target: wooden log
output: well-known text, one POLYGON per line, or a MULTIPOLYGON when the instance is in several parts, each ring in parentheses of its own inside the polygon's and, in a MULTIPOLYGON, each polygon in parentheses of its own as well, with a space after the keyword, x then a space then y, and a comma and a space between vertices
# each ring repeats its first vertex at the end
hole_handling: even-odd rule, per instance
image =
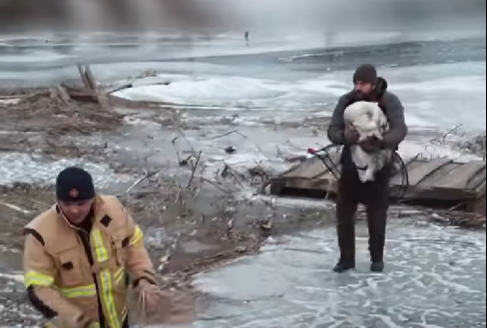
MULTIPOLYGON (((109 101, 108 96, 99 90, 98 84, 90 67, 89 66, 83 67, 82 65, 78 65, 78 69, 80 74, 81 79, 86 90, 91 90, 93 95, 93 99, 98 103, 99 103, 101 107, 105 108, 109 108, 109 101)), ((82 98, 84 96, 77 95, 82 98)), ((72 93, 71 96, 75 96, 72 93)))
POLYGON ((94 101, 96 101, 96 95, 94 91, 90 89, 83 88, 73 87, 67 85, 63 85, 63 87, 66 91, 67 94, 72 98, 90 98, 94 101))
POLYGON ((91 89, 91 86, 89 81, 86 76, 85 71, 82 65, 78 65, 78 70, 82 81, 85 88, 90 89, 91 89))
POLYGON ((56 88, 61 98, 65 104, 69 104, 69 103, 71 99, 68 93, 64 87, 60 86, 59 86, 56 88))
POLYGON ((86 79, 88 82, 90 89, 94 90, 97 94, 98 92, 98 87, 97 82, 89 65, 85 69, 85 73, 86 79))

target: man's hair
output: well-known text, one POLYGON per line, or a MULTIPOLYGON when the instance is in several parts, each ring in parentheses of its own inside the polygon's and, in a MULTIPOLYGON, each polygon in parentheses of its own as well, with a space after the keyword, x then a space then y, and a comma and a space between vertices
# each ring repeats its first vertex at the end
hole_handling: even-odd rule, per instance
POLYGON ((355 84, 359 82, 370 83, 375 85, 377 82, 378 78, 378 74, 376 69, 373 65, 367 64, 366 64, 357 68, 355 72, 353 77, 353 81, 355 84))

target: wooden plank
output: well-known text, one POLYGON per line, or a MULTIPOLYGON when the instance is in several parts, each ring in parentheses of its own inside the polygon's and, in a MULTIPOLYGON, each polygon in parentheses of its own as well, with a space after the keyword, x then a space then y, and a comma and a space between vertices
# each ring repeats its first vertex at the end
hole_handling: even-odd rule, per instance
POLYGON ((441 180, 434 184, 434 188, 439 189, 467 189, 468 184, 478 175, 482 172, 486 170, 486 163, 482 161, 472 161, 460 166, 454 170, 448 175, 444 176, 441 180))
POLYGON ((332 194, 336 194, 338 191, 338 181, 336 177, 335 177, 331 171, 320 177, 320 181, 323 181, 323 185, 325 186, 325 190, 327 194, 326 197, 327 199, 332 194))
POLYGON ((290 170, 289 170, 278 176, 279 179, 297 178, 301 178, 306 171, 311 167, 316 164, 315 162, 319 160, 317 158, 313 158, 305 161, 295 166, 290 170))
POLYGON ((481 191, 484 186, 485 189, 485 186, 487 178, 487 171, 485 170, 483 170, 478 174, 468 183, 467 188, 467 189, 472 190, 481 191))
POLYGON ((485 188, 484 191, 478 199, 471 201, 468 205, 467 210, 470 212, 477 213, 481 215, 486 215, 486 197, 485 188))
MULTIPOLYGON (((450 193, 443 193, 443 190, 435 189, 433 187, 434 183, 440 179, 445 175, 447 175, 455 169, 462 164, 451 162, 441 167, 433 172, 425 179, 417 185, 409 185, 405 198, 418 201, 425 200, 441 200, 445 201, 458 199, 458 197, 462 198, 462 195, 457 195, 450 193)), ((400 188, 395 188, 398 190, 400 188)))
POLYGON ((307 179, 308 180, 318 176, 322 175, 328 171, 327 167, 323 163, 319 158, 314 157, 304 162, 300 165, 294 170, 281 177, 281 178, 285 178, 289 179, 292 178, 307 179))
POLYGON ((475 197, 477 200, 481 198, 485 197, 485 196, 487 189, 487 182, 485 179, 482 184, 477 187, 474 191, 475 197))
MULTIPOLYGON (((479 161, 462 164, 449 159, 439 159, 428 161, 420 159, 406 164, 409 173, 410 185, 406 196, 411 202, 420 201, 434 201, 437 206, 446 206, 450 207, 452 203, 465 204, 470 208, 479 207, 474 205, 481 203, 482 197, 485 193, 487 183, 486 163, 479 161)), ((282 188, 296 190, 296 196, 299 196, 299 189, 305 193, 309 191, 317 191, 326 197, 336 195, 338 188, 338 181, 322 162, 319 158, 314 157, 309 159, 287 173, 274 178, 271 185, 276 192, 282 188)), ((391 195, 394 199, 401 195, 401 176, 398 175, 391 180, 391 195)))
POLYGON ((432 175, 435 171, 439 169, 448 164, 454 161, 450 159, 435 159, 437 160, 428 161, 410 171, 409 174, 409 183, 411 187, 416 186, 432 175))
POLYGON ((341 166, 340 161, 341 153, 329 153, 329 158, 325 159, 326 163, 327 164, 324 163, 322 159, 320 159, 320 160, 325 168, 325 170, 321 172, 317 172, 316 176, 311 174, 313 173, 310 173, 310 177, 313 179, 318 179, 327 178, 327 176, 331 176, 335 181, 336 179, 330 169, 334 170, 334 164, 338 170, 338 174, 339 176, 341 170, 341 166))
POLYGON ((316 190, 326 192, 329 182, 324 180, 303 179, 299 179, 295 178, 296 179, 291 179, 283 181, 282 188, 286 188, 299 189, 304 191, 309 190, 307 191, 316 190))
POLYGON ((443 177, 448 175, 453 171, 457 169, 457 168, 463 164, 459 163, 451 162, 438 169, 431 174, 428 178, 424 180, 416 186, 418 188, 416 189, 430 190, 434 188, 435 184, 439 181, 443 179, 443 177))
MULTIPOLYGON (((415 161, 408 162, 406 165, 408 172, 411 172, 421 166, 424 165, 424 161, 413 160, 415 161)), ((390 185, 393 187, 400 187, 402 184, 402 175, 401 173, 397 173, 391 180, 391 181, 390 185)))

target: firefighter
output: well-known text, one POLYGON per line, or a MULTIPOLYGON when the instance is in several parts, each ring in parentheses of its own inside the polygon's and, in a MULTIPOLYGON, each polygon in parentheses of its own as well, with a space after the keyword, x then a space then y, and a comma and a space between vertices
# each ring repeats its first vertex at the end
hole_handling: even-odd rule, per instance
POLYGON ((355 217, 359 203, 365 204, 367 208, 369 235, 369 248, 371 256, 371 272, 382 272, 384 268, 384 250, 386 234, 387 213, 389 206, 389 187, 392 170, 392 163, 388 163, 382 170, 376 173, 374 181, 363 183, 359 179, 357 168, 353 162, 349 146, 359 144, 365 152, 373 153, 385 149, 396 150, 407 135, 408 129, 405 121, 403 105, 397 96, 387 90, 388 85, 385 79, 378 77, 376 68, 371 65, 362 65, 356 71, 353 77, 354 90, 342 96, 336 106, 328 132, 328 138, 332 143, 344 146, 341 160, 342 170, 339 185, 336 208, 337 214, 337 229, 340 252, 340 259, 333 271, 340 273, 355 268, 355 217), (345 126, 344 115, 345 110, 348 106, 357 101, 364 101, 377 102, 388 119, 389 129, 382 140, 371 138, 359 142, 360 135, 354 128, 345 126))
POLYGON ((158 303, 157 294, 158 290, 154 267, 144 246, 143 233, 115 196, 97 196, 91 175, 81 168, 71 167, 61 172, 57 178, 56 185, 57 204, 28 224, 24 229, 25 241, 23 265, 25 273, 24 280, 28 298, 34 307, 49 321, 46 327, 69 328, 129 328, 128 317, 127 291, 131 287, 145 293, 148 311, 155 311, 158 303))

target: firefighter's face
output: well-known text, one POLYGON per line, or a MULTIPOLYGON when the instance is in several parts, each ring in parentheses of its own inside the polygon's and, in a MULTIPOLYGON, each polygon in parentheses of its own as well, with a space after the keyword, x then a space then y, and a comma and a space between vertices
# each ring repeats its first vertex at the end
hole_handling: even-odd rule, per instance
POLYGON ((69 221, 74 224, 80 224, 87 218, 90 213, 91 209, 93 205, 94 199, 84 201, 72 202, 59 201, 59 204, 64 214, 69 221))

